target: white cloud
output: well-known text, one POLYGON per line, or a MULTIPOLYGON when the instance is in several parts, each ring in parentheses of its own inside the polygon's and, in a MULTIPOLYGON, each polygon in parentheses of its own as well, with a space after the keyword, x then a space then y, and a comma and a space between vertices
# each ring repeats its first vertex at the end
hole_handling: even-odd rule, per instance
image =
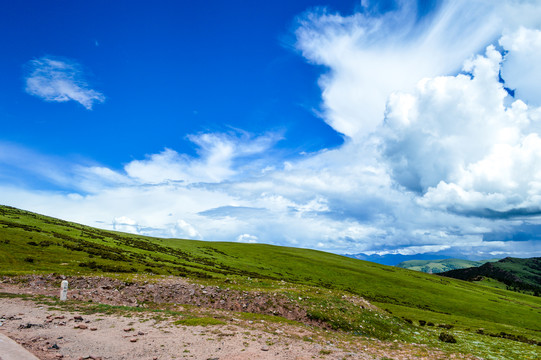
POLYGON ((172 236, 177 237, 192 239, 200 240, 203 237, 201 235, 192 225, 181 219, 179 221, 178 219, 172 232, 172 236))
MULTIPOLYGON (((395 93, 389 99, 384 133, 385 153, 391 166, 394 177, 404 187, 422 194, 419 203, 425 206, 481 215, 488 210, 495 212, 504 212, 520 210, 524 212, 540 212, 539 201, 541 197, 541 113, 539 108, 530 108, 520 98, 511 100, 499 78, 500 69, 505 66, 508 57, 515 61, 525 61, 520 52, 516 54, 513 39, 522 42, 523 28, 516 34, 509 35, 504 43, 508 52, 504 57, 492 46, 488 47, 485 55, 466 62, 464 70, 472 74, 424 79, 418 85, 415 92, 407 94, 395 93)), ((541 61, 541 57, 530 61, 541 61)))
POLYGON ((427 245, 425 246, 417 246, 405 247, 400 249, 392 250, 381 251, 371 252, 367 252, 368 255, 374 254, 381 255, 393 254, 408 255, 422 254, 432 252, 438 252, 452 248, 450 245, 427 245))
POLYGON ((253 235, 247 234, 242 234, 237 237, 237 242, 244 243, 257 243, 258 241, 258 237, 253 235))
POLYGON ((540 25, 541 10, 536 1, 500 1, 497 6, 491 1, 454 0, 441 2, 431 15, 420 19, 414 1, 396 1, 396 10, 381 14, 375 13, 367 1, 361 11, 349 16, 343 16, 323 10, 308 13, 298 20, 300 25, 297 31, 298 48, 309 61, 326 67, 330 70, 319 79, 322 92, 324 120, 337 131, 354 140, 359 140, 375 130, 382 122, 387 97, 394 91, 411 91, 421 78, 452 74, 461 68, 464 60, 481 50, 489 43, 497 39, 503 29, 512 30, 521 24, 527 26, 540 25))
POLYGON ((464 1, 444 2, 432 18, 418 22, 416 5, 412 2, 400 1, 396 10, 375 16, 369 11, 348 16, 326 13, 310 13, 299 21, 301 25, 297 31, 298 47, 310 61, 329 67, 329 72, 320 78, 325 120, 336 130, 353 139, 358 139, 375 130, 381 122, 386 100, 392 91, 411 89, 419 79, 453 72, 459 69, 464 59, 475 53, 497 35, 498 25, 488 3, 464 1))
POLYGON ((170 149, 165 149, 162 153, 149 155, 146 160, 135 160, 125 165, 125 170, 128 176, 141 182, 156 184, 171 181, 177 181, 189 183, 200 182, 220 182, 234 177, 237 172, 236 168, 243 167, 236 163, 250 156, 262 153, 267 150, 281 138, 278 134, 268 134, 254 138, 245 133, 240 136, 233 134, 205 133, 197 135, 191 135, 187 138, 198 146, 198 158, 193 158, 170 149))
POLYGON ((539 86, 541 82, 541 31, 537 30, 520 27, 519 31, 509 32, 501 38, 499 42, 505 49, 509 51, 506 55, 506 59, 501 70, 503 79, 508 87, 512 89, 516 89, 515 95, 529 105, 541 106, 541 90, 539 86))
POLYGON ((28 72, 26 78, 26 93, 39 97, 46 101, 57 102, 64 102, 73 100, 83 105, 86 109, 91 110, 94 104, 103 102, 106 98, 103 94, 90 88, 80 64, 70 59, 49 56, 45 56, 38 59, 32 60, 27 63, 28 72))
POLYGON ((138 223, 134 220, 128 217, 124 216, 119 216, 121 217, 115 217, 113 220, 112 225, 114 230, 119 231, 137 234, 141 233, 140 232, 138 223))

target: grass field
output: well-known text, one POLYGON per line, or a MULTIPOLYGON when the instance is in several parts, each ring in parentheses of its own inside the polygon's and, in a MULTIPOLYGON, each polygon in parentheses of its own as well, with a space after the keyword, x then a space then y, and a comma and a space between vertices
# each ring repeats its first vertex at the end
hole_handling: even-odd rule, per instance
POLYGON ((493 359, 536 358, 541 348, 526 342, 541 342, 541 298, 496 288, 409 270, 381 265, 314 250, 281 247, 268 245, 152 238, 97 229, 7 207, 0 207, 0 275, 18 275, 32 273, 51 273, 91 275, 102 274, 129 276, 136 274, 149 276, 170 275, 189 277, 203 283, 222 284, 228 279, 227 285, 249 290, 281 292, 295 298, 308 309, 314 318, 331 324, 334 329, 355 334, 434 345, 450 351, 462 351, 493 359), (385 311, 375 312, 362 309, 343 299, 344 294, 360 295, 385 311), (442 330, 451 333, 457 338, 457 344, 446 344, 437 339, 442 330), (441 329, 438 325, 453 327, 449 329, 441 329))

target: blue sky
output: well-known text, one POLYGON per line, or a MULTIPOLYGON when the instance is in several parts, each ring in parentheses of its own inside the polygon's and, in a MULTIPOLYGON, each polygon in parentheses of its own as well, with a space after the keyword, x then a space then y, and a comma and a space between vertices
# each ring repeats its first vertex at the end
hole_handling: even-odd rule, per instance
MULTIPOLYGON (((91 3, 66 1, 50 3, 36 2, 10 2, 3 5, 2 31, 6 35, 1 44, 9 56, 4 61, 3 93, 11 96, 2 104, 3 116, 15 116, 14 121, 5 121, 4 132, 5 140, 17 140, 34 146, 36 150, 57 154, 81 154, 108 166, 117 167, 131 157, 136 158, 171 147, 190 153, 194 150, 183 141, 186 134, 203 131, 229 131, 231 127, 253 132, 272 130, 287 132, 283 149, 301 149, 310 151, 339 144, 342 140, 322 122, 315 122, 312 110, 319 104, 318 69, 308 64, 295 52, 293 30, 295 17, 318 2, 285 2, 266 4, 246 1, 226 2, 161 1, 151 5, 147 2, 127 1, 114 2, 100 1, 91 3), (54 105, 20 95, 24 85, 24 68, 29 60, 49 56, 79 63, 89 84, 108 99, 85 113, 77 103, 54 105), (125 140, 119 140, 120 133, 125 140)), ((353 8, 352 3, 345 3, 344 8, 353 8)))
POLYGON ((4 56, 0 58, 0 203, 100 227, 150 235, 297 246, 344 253, 456 256, 471 258, 541 255, 541 241, 538 235, 541 224, 541 66, 541 3, 532 0, 486 1, 321 1, 248 2, 244 1, 185 1, 5 2, 0 9, 1 46, 4 56))

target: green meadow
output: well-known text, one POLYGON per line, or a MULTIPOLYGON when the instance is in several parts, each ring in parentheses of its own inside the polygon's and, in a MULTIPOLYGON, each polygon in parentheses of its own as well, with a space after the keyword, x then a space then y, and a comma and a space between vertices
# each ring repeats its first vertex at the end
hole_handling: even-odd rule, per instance
POLYGON ((312 318, 327 324, 334 330, 352 335, 427 344, 452 352, 463 352, 489 359, 535 359, 541 352, 541 298, 497 288, 354 259, 314 250, 265 245, 155 238, 102 230, 56 219, 9 207, 0 206, 0 275, 9 276, 54 273, 68 275, 101 275, 130 278, 135 276, 151 278, 171 275, 185 277, 204 284, 225 285, 251 291, 280 292, 295 300, 306 309, 312 318), (346 300, 350 296, 360 296, 382 310, 376 311, 346 300), (456 337, 456 343, 448 343, 438 340, 443 331, 456 337))

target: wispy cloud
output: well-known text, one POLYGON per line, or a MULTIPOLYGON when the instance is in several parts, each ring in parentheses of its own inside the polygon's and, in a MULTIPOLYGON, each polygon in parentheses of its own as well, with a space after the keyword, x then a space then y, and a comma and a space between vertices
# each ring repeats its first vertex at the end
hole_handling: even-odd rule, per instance
POLYGON ((25 89, 28 94, 36 96, 46 101, 57 102, 75 101, 83 105, 86 109, 91 110, 94 104, 103 102, 106 98, 103 94, 90 88, 81 65, 75 61, 65 58, 45 56, 40 58, 32 60, 27 63, 26 87, 25 89))
POLYGON ((218 182, 232 179, 242 169, 243 160, 255 155, 262 156, 264 152, 271 148, 282 137, 276 132, 254 137, 246 133, 203 133, 196 135, 191 135, 187 138, 197 146, 198 157, 194 158, 178 153, 171 149, 165 149, 162 153, 149 155, 146 160, 134 160, 125 166, 126 173, 132 178, 137 179, 142 183, 183 182, 187 183, 202 182, 218 182))

